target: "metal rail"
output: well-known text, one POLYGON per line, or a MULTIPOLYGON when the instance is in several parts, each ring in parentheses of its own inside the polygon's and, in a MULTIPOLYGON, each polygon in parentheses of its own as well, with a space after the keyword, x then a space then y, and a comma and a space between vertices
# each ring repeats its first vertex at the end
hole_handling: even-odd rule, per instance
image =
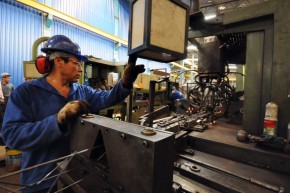
POLYGON ((245 180, 254 184, 262 187, 279 193, 283 193, 284 191, 284 187, 280 187, 272 185, 254 178, 248 177, 243 175, 237 174, 233 172, 223 169, 207 163, 203 162, 200 161, 184 155, 180 154, 175 154, 179 157, 195 163, 202 166, 207 168, 213 170, 226 174, 239 178, 243 180, 245 180))
POLYGON ((39 164, 33 166, 20 170, 13 172, 0 176, 0 180, 1 179, 11 176, 27 171, 38 167, 52 163, 66 159, 78 154, 84 153, 93 149, 95 149, 93 148, 91 149, 87 149, 80 151, 76 153, 68 154, 70 155, 65 156, 52 160, 39 164))
MULTIPOLYGON (((37 182, 33 184, 25 185, 19 184, 15 184, 7 183, 3 181, 0 181, 0 189, 2 189, 6 190, 10 192, 20 192, 20 190, 22 190, 28 187, 32 187, 33 186, 41 183, 46 180, 54 178, 58 179, 60 176, 61 175, 69 172, 70 171, 77 169, 78 168, 74 168, 70 170, 66 171, 63 170, 67 167, 63 168, 59 174, 49 177, 52 173, 54 171, 61 166, 58 166, 55 168, 47 174, 44 178, 37 182), (13 185, 17 186, 21 186, 21 188, 17 189, 17 190, 9 188, 1 184, 13 185)), ((102 147, 104 145, 100 145, 90 149, 86 149, 76 152, 73 153, 66 156, 65 156, 52 160, 39 164, 33 166, 20 170, 3 175, 0 176, 0 179, 2 179, 18 174, 35 168, 52 163, 65 160, 65 159, 69 159, 70 160, 76 155, 81 154, 94 149, 102 147)))

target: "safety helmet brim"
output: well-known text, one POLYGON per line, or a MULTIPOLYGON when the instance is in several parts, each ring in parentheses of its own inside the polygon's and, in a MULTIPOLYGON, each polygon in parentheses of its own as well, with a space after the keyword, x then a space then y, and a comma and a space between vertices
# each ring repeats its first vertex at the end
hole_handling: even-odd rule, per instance
POLYGON ((62 49, 46 48, 42 48, 41 51, 47 54, 50 54, 54 52, 62 52, 67 53, 76 57, 82 61, 87 62, 88 62, 88 58, 86 56, 78 54, 76 54, 69 52, 65 51, 62 49))

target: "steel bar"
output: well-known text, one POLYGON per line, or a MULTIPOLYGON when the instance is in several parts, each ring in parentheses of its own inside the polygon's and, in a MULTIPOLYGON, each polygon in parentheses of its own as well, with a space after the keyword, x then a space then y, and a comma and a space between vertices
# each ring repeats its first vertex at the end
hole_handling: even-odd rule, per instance
POLYGON ((152 114, 154 110, 154 106, 155 94, 155 89, 156 81, 150 80, 149 93, 149 104, 148 111, 149 115, 148 124, 149 127, 152 127, 153 123, 153 118, 152 114))
MULTIPOLYGON (((0 186, 1 184, 6 185, 18 186, 22 186, 18 183, 14 183, 10 182, 0 181, 0 186)), ((1 186, 0 188, 1 190, 1 186)))
MULTIPOLYGON (((85 165, 90 163, 92 162, 88 162, 88 163, 83 164, 79 167, 76 167, 69 170, 63 171, 60 173, 56 175, 52 176, 48 178, 46 178, 43 180, 42 181, 42 182, 53 178, 61 176, 63 174, 65 174, 84 166, 85 165)), ((28 186, 21 188, 17 190, 7 189, 7 187, 3 186, 0 184, 0 188, 2 188, 8 190, 12 192, 17 192, 21 193, 19 191, 24 189, 28 187, 28 186)), ((29 187, 33 186, 39 183, 34 183, 36 184, 29 185, 29 187)), ((100 171, 96 172, 87 177, 87 178, 94 174, 99 172, 100 171)), ((78 183, 82 181, 84 179, 80 179, 78 183)), ((66 189, 66 187, 62 189, 62 190, 66 189)), ((69 185, 69 187, 71 186, 73 185, 69 185)), ((72 184, 74 185, 77 183, 72 184)), ((4 183, 6 184, 5 181, 4 183)), ((15 185, 17 184, 12 184, 15 185)), ((59 191, 61 191, 60 189, 59 191)))
MULTIPOLYGON (((70 162, 73 158, 76 152, 72 153, 74 154, 73 156, 64 160, 58 167, 62 168, 60 169, 60 173, 62 173, 67 167, 70 162), (63 167, 60 166, 63 165, 63 167)), ((54 180, 54 181, 51 185, 48 191, 49 192, 51 192, 53 188, 59 179, 60 177, 60 175, 58 175, 54 180)))
MULTIPOLYGON (((67 180, 71 181, 70 184, 69 184, 61 189, 57 190, 59 191, 53 192, 55 193, 62 192, 60 191, 66 190, 66 189, 76 185, 89 178, 93 176, 95 176, 95 180, 100 180, 98 176, 95 175, 97 174, 102 170, 98 170, 83 178, 73 182, 73 180, 69 175, 65 174, 64 176, 66 179, 67 180)), ((115 193, 120 191, 116 189, 112 186, 113 185, 108 184, 104 181, 102 180, 101 184, 102 183, 106 183, 110 188, 110 192, 115 193)))
POLYGON ((65 173, 62 177, 62 181, 63 180, 65 184, 63 188, 60 189, 56 192, 60 192, 70 187, 72 188, 74 192, 79 193, 85 193, 85 190, 80 190, 84 188, 78 185, 78 184, 85 180, 86 179, 90 178, 90 177, 94 176, 94 180, 99 181, 91 185, 96 185, 96 187, 98 186, 98 182, 101 184, 105 184, 109 187, 111 191, 107 191, 111 193, 115 193, 119 192, 119 191, 115 189, 112 185, 109 184, 98 176, 95 174, 97 174, 102 171, 99 168, 99 170, 92 173, 88 176, 85 177, 78 180, 77 181, 73 179, 70 175, 66 174, 65 173), (75 186, 77 187, 72 187, 75 186))
MULTIPOLYGON (((61 162, 62 163, 58 165, 52 170, 43 177, 40 181, 36 182, 36 184, 39 184, 46 180, 52 173, 60 167, 62 166, 60 165, 66 164, 67 161, 65 161, 69 158, 66 159, 65 160, 61 162)), ((72 156, 71 158, 70 156, 70 160, 74 157, 72 156)), ((64 171, 65 170, 61 170, 60 173, 64 171)))
MULTIPOLYGON (((55 178, 59 176, 60 175, 65 174, 80 168, 86 165, 91 163, 92 162, 88 162, 83 164, 79 167, 76 167, 69 170, 67 170, 53 176, 47 178, 42 181, 43 183, 43 181, 47 181, 47 180, 55 178)), ((28 185, 23 185, 19 184, 21 185, 17 184, 13 184, 11 185, 23 186, 23 187, 18 189, 17 191, 23 190, 24 189, 28 187, 33 187, 31 186, 37 185, 37 181, 36 183, 28 185)), ((5 182, 0 181, 0 185, 1 183, 6 184, 10 184, 5 182)))
POLYGON ((39 164, 33 166, 17 171, 13 172, 0 176, 0 180, 1 179, 11 176, 18 174, 22 172, 24 172, 38 167, 48 164, 53 163, 58 161, 63 160, 67 158, 71 157, 75 155, 84 153, 91 150, 104 146, 102 145, 89 149, 85 149, 77 152, 78 153, 73 153, 66 156, 65 156, 52 160, 39 164))
POLYGON ((74 182, 75 183, 70 184, 59 190, 54 193, 56 193, 61 192, 66 189, 81 182, 86 179, 93 176, 94 175, 98 173, 99 172, 95 172, 90 175, 86 177, 74 182))
POLYGON ((182 158, 200 165, 209 169, 215 170, 219 172, 223 173, 248 181, 252 183, 276 192, 282 193, 284 192, 284 188, 282 187, 278 187, 267 183, 256 179, 254 178, 249 177, 234 173, 230 171, 220 168, 217 167, 213 165, 203 162, 197 160, 187 156, 181 154, 177 154, 178 157, 182 158))
POLYGON ((15 190, 8 187, 0 184, 0 188, 1 188, 10 192, 17 193, 21 193, 17 190, 15 190))

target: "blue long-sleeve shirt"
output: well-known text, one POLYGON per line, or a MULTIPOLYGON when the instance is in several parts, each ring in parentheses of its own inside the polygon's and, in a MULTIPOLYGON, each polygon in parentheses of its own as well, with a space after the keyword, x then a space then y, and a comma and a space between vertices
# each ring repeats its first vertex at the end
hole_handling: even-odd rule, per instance
POLYGON ((177 99, 184 99, 184 95, 180 92, 176 90, 176 91, 172 93, 170 97, 171 101, 175 101, 177 99))
MULTIPOLYGON (((70 153, 70 136, 60 131, 57 121, 57 114, 69 101, 78 100, 86 100, 91 106, 91 112, 97 112, 97 111, 116 104, 124 100, 131 91, 124 87, 120 80, 111 91, 97 91, 87 86, 75 83, 71 85, 71 89, 68 98, 63 97, 59 92, 46 81, 45 77, 43 77, 32 81, 24 83, 17 87, 12 93, 8 102, 3 122, 2 133, 3 140, 8 147, 22 151, 22 169, 52 160, 66 155, 70 153)), ((21 173, 20 180, 23 185, 28 185, 33 184, 39 181, 57 165, 54 163, 43 166, 21 173)), ((32 192, 50 187, 53 179, 44 182, 39 185, 24 189, 23 192, 32 192)))

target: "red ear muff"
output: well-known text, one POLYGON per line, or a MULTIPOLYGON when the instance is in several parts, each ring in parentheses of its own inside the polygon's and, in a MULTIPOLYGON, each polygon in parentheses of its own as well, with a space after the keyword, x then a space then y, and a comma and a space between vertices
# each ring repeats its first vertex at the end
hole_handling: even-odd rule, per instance
POLYGON ((37 70, 40 74, 45 74, 50 72, 51 68, 50 64, 48 60, 45 56, 40 55, 40 56, 37 57, 35 61, 35 65, 37 70))

